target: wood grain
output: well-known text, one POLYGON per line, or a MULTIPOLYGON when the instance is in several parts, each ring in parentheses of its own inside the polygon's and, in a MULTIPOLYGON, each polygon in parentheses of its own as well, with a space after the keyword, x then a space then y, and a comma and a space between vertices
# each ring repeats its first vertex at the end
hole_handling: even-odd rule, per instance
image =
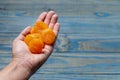
POLYGON ((118 0, 28 0, 1 0, 0 3, 0 69, 1 69, 9 63, 12 57, 11 52, 11 45, 14 38, 17 37, 20 32, 27 26, 31 25, 32 26, 36 20, 39 14, 44 11, 48 11, 53 10, 57 12, 59 16, 59 21, 61 25, 60 33, 57 40, 54 51, 53 53, 45 64, 32 76, 30 80, 119 80, 120 78, 120 24, 120 1, 118 0))

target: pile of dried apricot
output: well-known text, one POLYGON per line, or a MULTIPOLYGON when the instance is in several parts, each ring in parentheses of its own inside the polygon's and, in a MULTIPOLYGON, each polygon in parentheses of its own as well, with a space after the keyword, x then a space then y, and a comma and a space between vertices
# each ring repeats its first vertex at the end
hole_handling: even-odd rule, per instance
POLYGON ((37 54, 41 53, 42 49, 43 49, 45 44, 50 45, 52 45, 54 42, 56 37, 55 34, 52 29, 49 28, 47 24, 41 21, 37 21, 32 28, 30 32, 30 34, 26 35, 26 38, 25 36, 24 41, 28 46, 31 52, 37 54))

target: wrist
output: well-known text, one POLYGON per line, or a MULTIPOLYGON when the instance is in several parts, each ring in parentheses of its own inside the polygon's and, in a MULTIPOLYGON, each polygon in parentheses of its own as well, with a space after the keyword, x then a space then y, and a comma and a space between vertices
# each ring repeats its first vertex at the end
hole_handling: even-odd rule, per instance
POLYGON ((19 59, 18 61, 16 61, 12 60, 11 63, 8 64, 4 69, 0 71, 0 79, 3 80, 28 80, 30 77, 31 76, 30 71, 29 69, 23 66, 23 63, 20 63, 19 59))

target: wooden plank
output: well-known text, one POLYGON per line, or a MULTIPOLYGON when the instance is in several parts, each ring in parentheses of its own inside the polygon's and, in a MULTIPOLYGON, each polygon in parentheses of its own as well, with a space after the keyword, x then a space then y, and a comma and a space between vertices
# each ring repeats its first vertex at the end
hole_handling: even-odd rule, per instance
POLYGON ((40 79, 45 80, 62 80, 60 79, 65 80, 119 80, 120 76, 118 75, 112 75, 114 76, 108 75, 71 75, 69 74, 67 78, 66 75, 61 74, 55 75, 51 74, 49 77, 48 74, 46 78, 46 75, 42 74, 38 74, 34 76, 29 80, 42 80, 40 79), (39 77, 38 78, 38 76, 39 76, 39 77), (60 78, 60 76, 61 76, 61 77, 60 78), (72 77, 71 78, 71 76, 72 76, 72 77))
MULTIPOLYGON (((115 52, 120 52, 119 47, 120 49, 120 44, 119 46, 120 41, 119 34, 118 36, 112 35, 112 36, 108 34, 104 35, 105 36, 97 34, 96 35, 94 34, 95 35, 91 34, 92 35, 88 34, 90 35, 86 34, 60 34, 58 37, 55 47, 55 50, 53 51, 58 52, 71 52, 69 53, 76 52, 97 52, 95 53, 99 52, 103 53, 105 52, 109 53, 107 52, 112 52, 117 53, 115 52)), ((1 44, 0 43, 1 46, 0 47, 4 53, 5 52, 7 51, 5 50, 10 51, 11 49, 11 44, 13 40, 18 34, 17 32, 17 34, 13 34, 13 35, 9 33, 5 35, 5 33, 1 32, 0 42, 1 44)))
MULTIPOLYGON (((115 18, 113 22, 112 18, 99 19, 92 18, 86 17, 88 18, 83 18, 78 16, 74 16, 70 17, 60 16, 59 22, 61 23, 61 28, 60 33, 64 33, 69 34, 67 33, 76 34, 112 34, 110 35, 114 34, 118 34, 120 33, 120 29, 119 24, 120 26, 119 19, 118 20, 119 17, 118 15, 118 18, 114 17, 113 18, 115 18)), ((1 18, 0 23, 1 25, 0 30, 3 32, 9 32, 12 31, 10 32, 14 31, 12 32, 16 31, 19 32, 27 26, 31 25, 32 26, 34 24, 36 17, 25 16, 22 16, 18 17, 9 17, 1 18)))
MULTIPOLYGON (((105 12, 103 11, 107 12, 111 12, 112 9, 113 12, 111 13, 116 13, 116 11, 118 12, 117 6, 118 8, 119 6, 119 1, 117 0, 113 0, 115 1, 111 0, 110 2, 110 0, 106 2, 105 1, 91 0, 87 1, 87 0, 82 1, 78 0, 74 1, 61 1, 59 2, 58 0, 56 1, 50 1, 52 0, 46 1, 38 1, 40 0, 32 1, 27 1, 23 0, 19 1, 14 0, 10 1, 6 0, 7 1, 0 1, 1 5, 0 6, 1 6, 1 10, 4 11, 10 11, 10 12, 15 14, 14 11, 18 11, 24 14, 20 14, 22 15, 26 14, 26 11, 28 15, 34 14, 38 13, 37 14, 39 13, 40 10, 40 12, 44 10, 50 10, 50 9, 60 12, 60 14, 73 14, 73 15, 77 14, 79 15, 80 13, 87 13, 85 12, 89 13, 94 11, 94 12, 98 11, 102 12, 100 11, 105 12), (31 13, 28 13, 32 11, 35 11, 31 13), (88 10, 83 10, 86 9, 88 10), (70 13, 65 13, 68 12, 70 13)), ((83 15, 85 14, 81 14, 83 15)))
POLYGON ((119 13, 118 7, 120 7, 119 1, 117 0, 101 1, 95 0, 91 0, 87 1, 87 0, 82 1, 84 0, 79 1, 81 0, 71 1, 61 1, 59 2, 58 0, 56 1, 50 1, 52 0, 46 1, 38 1, 40 0, 33 1, 29 1, 23 0, 19 1, 13 0, 14 1, 9 0, 11 1, 5 0, 7 1, 0 1, 1 12, 0 14, 3 15, 21 16, 31 16, 35 15, 33 16, 39 15, 39 13, 43 11, 54 10, 60 15, 64 15, 66 16, 70 15, 71 16, 76 15, 87 17, 87 16, 98 17, 108 17, 114 15, 112 16, 116 16, 120 14, 119 13), (15 13, 18 12, 20 13, 15 13))
MULTIPOLYGON (((113 78, 109 80, 114 80, 114 79, 118 80, 120 76, 119 77, 120 72, 118 70, 120 66, 119 64, 120 62, 120 56, 115 56, 114 54, 106 54, 106 55, 104 54, 100 55, 102 54, 97 55, 99 54, 94 54, 90 53, 92 54, 82 53, 83 54, 75 53, 72 54, 68 53, 63 53, 65 54, 57 53, 53 53, 53 54, 46 63, 31 79, 31 80, 35 79, 39 80, 42 79, 44 79, 42 80, 47 79, 51 80, 53 77, 53 80, 58 79, 58 80, 61 79, 66 79, 64 80, 73 79, 89 79, 89 76, 91 80, 100 79, 100 78, 103 79, 109 79, 110 77, 113 78)), ((4 63, 0 63, 4 67, 9 61, 11 57, 8 53, 7 55, 2 55, 0 60, 4 63)), ((117 54, 119 55, 119 53, 117 54)))

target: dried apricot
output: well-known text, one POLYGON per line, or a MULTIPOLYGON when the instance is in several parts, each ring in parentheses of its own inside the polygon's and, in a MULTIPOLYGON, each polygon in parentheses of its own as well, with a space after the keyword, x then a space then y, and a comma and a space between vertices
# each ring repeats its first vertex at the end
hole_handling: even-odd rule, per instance
POLYGON ((34 33, 35 33, 34 27, 33 26, 30 32, 31 34, 34 33))
POLYGON ((48 28, 48 25, 45 23, 41 21, 37 21, 34 25, 32 29, 31 28, 31 33, 41 33, 42 31, 43 30, 48 28))
POLYGON ((54 43, 55 39, 55 34, 52 29, 48 28, 49 29, 45 29, 42 33, 43 40, 45 43, 46 44, 50 45, 54 43))
POLYGON ((34 39, 30 41, 29 45, 28 45, 31 52, 37 54, 39 54, 42 50, 44 46, 44 43, 42 39, 34 39))
POLYGON ((24 42, 28 45, 31 40, 33 39, 34 35, 33 34, 29 34, 24 38, 24 42))
POLYGON ((42 36, 40 34, 36 33, 32 34, 28 34, 24 39, 25 43, 27 44, 34 38, 40 38, 42 36))
POLYGON ((43 48, 44 44, 42 37, 39 33, 34 33, 32 34, 28 34, 24 39, 25 42, 28 46, 31 52, 36 53, 41 53, 39 52, 43 49, 40 48, 43 48), (37 47, 38 47, 38 48, 37 49, 37 47))

